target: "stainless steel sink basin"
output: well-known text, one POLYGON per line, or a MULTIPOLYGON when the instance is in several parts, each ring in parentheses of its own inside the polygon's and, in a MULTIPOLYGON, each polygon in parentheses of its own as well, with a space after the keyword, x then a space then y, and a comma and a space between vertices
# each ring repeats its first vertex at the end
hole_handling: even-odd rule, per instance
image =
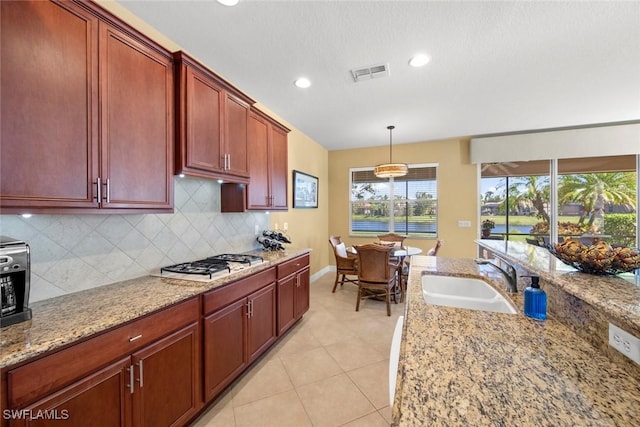
POLYGON ((511 302, 509 301, 490 285, 484 281, 479 279, 460 277, 429 275, 422 275, 422 281, 423 299, 428 304, 477 310, 503 313, 516 314, 518 312, 511 302))

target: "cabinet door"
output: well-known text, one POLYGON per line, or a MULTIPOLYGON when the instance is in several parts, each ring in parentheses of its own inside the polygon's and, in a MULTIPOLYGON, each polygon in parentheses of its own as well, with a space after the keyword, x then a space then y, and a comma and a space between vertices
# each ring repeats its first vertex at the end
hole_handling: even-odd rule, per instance
POLYGON ((249 105, 230 94, 226 93, 225 117, 226 135, 225 142, 225 152, 227 156, 226 173, 239 176, 248 177, 247 140, 247 132, 249 105))
POLYGON ((268 143, 269 127, 267 123, 264 119, 251 113, 248 123, 248 158, 250 174, 250 183, 247 187, 246 191, 247 203, 246 209, 267 209, 270 207, 269 180, 269 168, 270 155, 268 143))
POLYGON ((247 334, 248 336, 248 344, 247 342, 249 362, 253 361, 257 357, 269 347, 276 340, 276 293, 275 282, 252 294, 248 298, 250 309, 250 314, 247 334))
POLYGON ((296 275, 293 274, 282 279, 279 279, 277 283, 278 316, 277 320, 278 324, 278 335, 280 335, 290 328, 295 323, 297 315, 297 311, 295 305, 295 299, 298 291, 296 286, 297 284, 296 275))
POLYGON ((100 23, 101 123, 101 177, 103 181, 102 202, 104 207, 123 208, 172 209, 173 141, 173 74, 172 59, 149 48, 127 34, 104 23, 100 23))
POLYGON ((132 355, 135 376, 136 386, 133 396, 133 406, 134 426, 167 426, 182 425, 194 415, 200 407, 201 400, 200 396, 199 343, 200 338, 198 324, 194 323, 132 355))
POLYGON ((222 138, 222 131, 221 114, 223 106, 223 90, 210 79, 188 66, 182 66, 185 73, 186 94, 182 94, 182 102, 186 102, 184 114, 184 141, 182 146, 185 151, 182 159, 185 163, 184 167, 210 172, 223 172, 223 154, 221 150, 222 138))
POLYGON ((11 425, 28 426, 47 426, 58 425, 66 427, 83 427, 87 426, 106 427, 130 426, 131 412, 129 382, 130 377, 128 371, 131 362, 129 356, 112 364, 87 377, 82 379, 55 393, 25 408, 34 419, 28 419, 28 416, 22 417, 11 425))
POLYGON ((298 319, 302 317, 304 313, 308 311, 310 303, 309 299, 310 295, 310 272, 309 268, 305 268, 296 275, 295 303, 296 309, 295 318, 298 319))
POLYGON ((288 163, 287 159, 288 151, 287 134, 278 128, 272 127, 270 146, 271 151, 270 154, 270 185, 271 207, 273 209, 287 210, 287 189, 288 163))
POLYGON ((247 364, 245 355, 246 341, 246 325, 248 313, 246 299, 242 299, 205 317, 204 322, 204 380, 205 400, 208 401, 214 398, 220 391, 240 374, 247 364))
POLYGON ((0 60, 2 67, 0 82, 0 136, 0 207, 98 207, 94 183, 98 175, 98 69, 97 18, 72 3, 57 3, 45 1, 1 1, 0 60))

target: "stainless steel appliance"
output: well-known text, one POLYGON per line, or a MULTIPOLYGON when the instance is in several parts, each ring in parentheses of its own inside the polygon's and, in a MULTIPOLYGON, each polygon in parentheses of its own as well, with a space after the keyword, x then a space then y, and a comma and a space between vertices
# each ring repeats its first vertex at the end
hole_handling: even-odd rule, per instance
POLYGON ((263 262, 263 258, 257 255, 241 254, 220 254, 200 260, 176 264, 160 268, 160 276, 165 277, 176 278, 188 280, 203 281, 210 280, 227 275, 234 271, 237 271, 250 266, 258 264, 263 262))
POLYGON ((3 327, 31 319, 31 309, 28 308, 28 304, 30 283, 30 250, 29 245, 22 241, 6 236, 0 236, 0 286, 1 298, 0 327, 3 327))

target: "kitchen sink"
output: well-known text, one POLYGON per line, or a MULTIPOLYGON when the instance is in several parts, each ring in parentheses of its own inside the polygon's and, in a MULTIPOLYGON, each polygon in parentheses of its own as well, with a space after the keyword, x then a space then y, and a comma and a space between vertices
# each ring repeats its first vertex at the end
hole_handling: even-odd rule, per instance
POLYGON ((477 310, 513 314, 519 313, 510 301, 509 301, 495 289, 491 285, 480 279, 461 277, 430 275, 422 275, 422 281, 423 299, 428 304, 477 310))

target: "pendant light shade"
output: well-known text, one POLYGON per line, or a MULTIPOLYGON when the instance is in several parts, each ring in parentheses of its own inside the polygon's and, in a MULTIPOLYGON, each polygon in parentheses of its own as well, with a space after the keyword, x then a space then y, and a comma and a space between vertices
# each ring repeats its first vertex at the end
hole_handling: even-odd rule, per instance
POLYGON ((393 163, 392 158, 392 131, 396 126, 391 125, 386 127, 389 129, 390 137, 389 148, 390 152, 389 159, 389 163, 382 164, 378 165, 374 168, 374 173, 376 177, 383 178, 399 177, 407 175, 408 171, 408 167, 407 164, 401 163, 393 163))

